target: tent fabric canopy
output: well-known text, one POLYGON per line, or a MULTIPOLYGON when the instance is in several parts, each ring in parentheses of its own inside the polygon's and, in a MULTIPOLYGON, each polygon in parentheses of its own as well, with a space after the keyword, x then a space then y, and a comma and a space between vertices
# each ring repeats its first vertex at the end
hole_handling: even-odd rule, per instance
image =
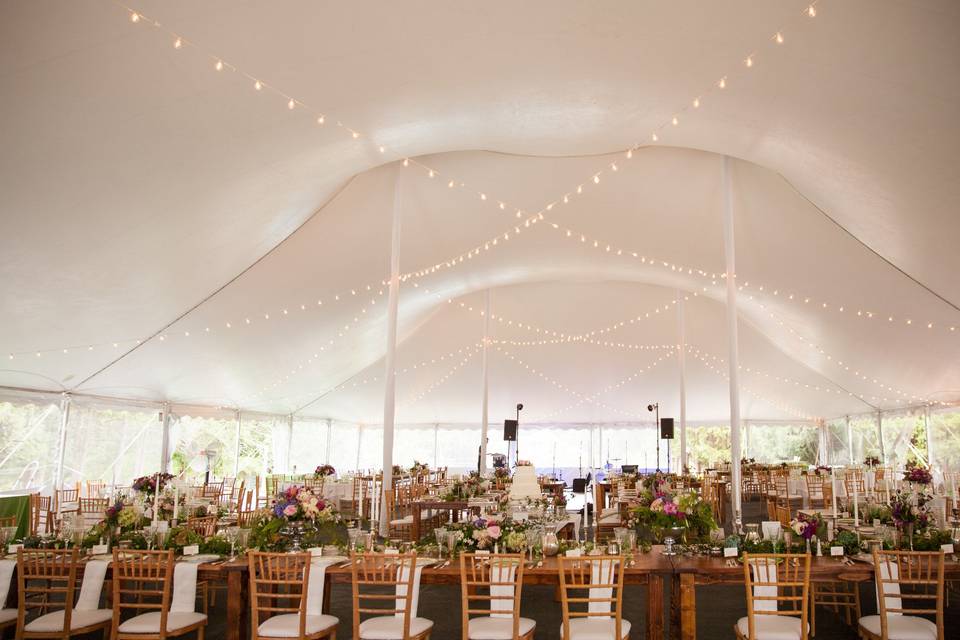
POLYGON ((739 294, 742 415, 751 420, 806 420, 959 400, 960 282, 956 106, 960 101, 960 41, 953 37, 960 7, 946 0, 916 5, 818 1, 815 20, 804 15, 805 3, 615 3, 602 10, 577 2, 486 3, 482 10, 461 5, 361 3, 269 5, 143 1, 130 6, 164 27, 130 23, 128 10, 111 2, 4 5, 1 46, 4 232, 1 237, 0 385, 375 423, 381 421, 391 222, 397 180, 402 224, 397 413, 398 423, 470 423, 479 421, 484 291, 491 291, 490 416, 495 422, 521 400, 530 422, 591 424, 649 420, 646 404, 659 400, 664 414, 679 414, 679 304, 685 316, 687 417, 710 422, 728 416, 720 162, 731 155, 739 294), (292 110, 273 90, 257 92, 244 72, 297 99, 292 110), (218 73, 209 51, 236 66, 218 73), (170 30, 196 46, 171 47, 170 30), (312 107, 330 114, 318 125, 312 107))

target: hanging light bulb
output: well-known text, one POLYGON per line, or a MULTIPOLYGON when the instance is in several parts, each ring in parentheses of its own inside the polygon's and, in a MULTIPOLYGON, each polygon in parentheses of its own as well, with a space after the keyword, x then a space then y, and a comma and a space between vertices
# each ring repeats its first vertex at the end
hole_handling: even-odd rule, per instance
POLYGON ((254 86, 255 90, 260 91, 262 88, 262 83, 258 80, 256 80, 254 84, 254 86))
POLYGON ((134 12, 132 13, 131 14, 130 19, 132 23, 137 23, 139 22, 141 17, 138 13, 134 12))
POLYGON ((353 139, 358 139, 360 135, 359 132, 355 131, 352 131, 351 134, 353 139))
POLYGON ((428 176, 431 178, 432 178, 436 175, 435 174, 434 170, 430 169, 428 172, 428 176))
POLYGON ((594 175, 593 180, 594 183, 597 184, 600 182, 599 174, 595 174, 597 175, 594 175))
POLYGON ((673 126, 677 126, 679 123, 678 118, 675 116, 674 116, 671 121, 673 126))
POLYGON ((404 158, 403 163, 402 163, 404 167, 408 167, 409 165, 409 160, 408 158, 404 158))
POLYGON ((615 172, 618 171, 618 166, 615 164, 617 163, 611 163, 610 168, 611 166, 611 170, 615 172))
POLYGON ((181 38, 177 37, 173 44, 174 48, 178 50, 182 48, 183 43, 181 38))
POLYGON ((784 38, 781 32, 777 32, 775 36, 775 40, 777 44, 783 44, 784 42, 784 38))
POLYGON ((807 8, 807 15, 812 18, 817 16, 816 7, 812 4, 807 8))
POLYGON ((378 149, 381 154, 385 153, 385 147, 382 145, 381 144, 378 148, 378 149))
POLYGON ((721 78, 718 84, 719 89, 724 89, 726 86, 726 78, 724 77, 725 78, 721 78))
POLYGON ((580 194, 582 194, 583 187, 582 185, 578 185, 577 189, 577 193, 580 194))
POLYGON ((626 153, 626 158, 628 159, 632 159, 633 155, 633 151, 632 149, 628 149, 626 153))
POLYGON ((318 115, 317 122, 318 124, 323 125, 325 122, 325 116, 321 115, 319 117, 318 115))
POLYGON ((750 57, 746 58, 745 63, 746 67, 750 68, 754 65, 753 64, 752 56, 748 56, 750 57))
POLYGON ((215 65, 215 70, 218 71, 222 71, 224 66, 222 60, 218 60, 215 65))
POLYGON ((455 184, 454 180, 450 180, 448 183, 448 188, 453 188, 455 184))
POLYGON ((295 100, 291 98, 287 103, 288 109, 292 110, 294 109, 296 105, 295 100))
POLYGON ((700 100, 698 96, 697 98, 694 99, 692 104, 694 108, 699 108, 700 104, 700 100))
POLYGON ((651 137, 653 142, 657 142, 658 140, 659 139, 657 134, 655 133, 653 133, 651 137))

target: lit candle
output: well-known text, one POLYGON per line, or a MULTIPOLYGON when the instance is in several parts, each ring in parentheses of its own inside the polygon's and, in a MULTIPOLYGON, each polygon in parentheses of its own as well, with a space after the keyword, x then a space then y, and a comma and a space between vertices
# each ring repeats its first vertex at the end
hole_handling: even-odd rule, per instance
POLYGON ((858 484, 855 475, 853 479, 854 509, 854 514, 855 526, 859 526, 859 512, 858 505, 859 497, 858 484))
POLYGON ((159 471, 155 476, 155 491, 153 509, 153 521, 156 522, 159 518, 159 496, 160 492, 159 479, 159 471))
POLYGON ((836 470, 832 470, 831 473, 832 502, 833 516, 836 517, 838 516, 837 505, 837 493, 836 474, 836 470))
POLYGON ((178 516, 179 490, 178 486, 175 486, 174 491, 174 499, 173 516, 173 520, 176 521, 178 520, 178 516))

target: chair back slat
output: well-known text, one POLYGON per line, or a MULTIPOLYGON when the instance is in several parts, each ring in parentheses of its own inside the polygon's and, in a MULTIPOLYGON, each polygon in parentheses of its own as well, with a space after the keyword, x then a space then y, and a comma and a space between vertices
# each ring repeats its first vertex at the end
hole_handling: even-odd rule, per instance
POLYGON ((748 638, 755 638, 756 617, 761 615, 774 616, 795 616, 801 619, 801 640, 807 640, 809 631, 808 627, 811 554, 754 554, 744 553, 743 560, 747 602, 748 638))
POLYGON ((563 620, 562 636, 565 640, 570 638, 570 623, 573 618, 613 618, 615 623, 615 638, 621 638, 624 562, 622 556, 609 556, 558 557, 563 620))
POLYGON ((17 551, 18 601, 17 638, 23 636, 26 619, 31 610, 40 608, 45 614, 51 609, 63 609, 63 629, 70 628, 76 592, 78 549, 41 550, 35 549, 26 550, 21 548, 17 551))
POLYGON ((488 615, 492 617, 513 618, 514 636, 518 634, 520 604, 524 564, 522 554, 504 554, 482 555, 463 553, 460 559, 462 618, 464 628, 468 627, 470 615, 488 615))
POLYGON ((133 609, 137 615, 145 610, 156 610, 160 612, 159 637, 166 637, 167 618, 170 608, 172 586, 175 566, 173 550, 142 551, 138 550, 122 550, 115 548, 113 552, 113 616, 112 637, 117 637, 119 624, 125 611, 133 609))
POLYGON ((411 618, 416 615, 414 603, 418 596, 416 553, 401 554, 355 553, 351 554, 351 563, 353 598, 353 621, 355 630, 359 629, 362 614, 403 616, 403 638, 409 638, 411 618))
POLYGON ((306 632, 306 621, 307 589, 309 582, 311 556, 308 552, 295 554, 256 552, 251 551, 247 553, 249 572, 249 586, 253 636, 253 640, 260 638, 259 626, 273 615, 294 614, 299 615, 299 624, 298 637, 303 638, 306 632))

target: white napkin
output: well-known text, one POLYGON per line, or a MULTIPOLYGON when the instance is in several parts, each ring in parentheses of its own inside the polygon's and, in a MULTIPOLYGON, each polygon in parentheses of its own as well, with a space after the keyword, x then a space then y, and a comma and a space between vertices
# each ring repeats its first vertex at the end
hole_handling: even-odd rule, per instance
POLYGON ((316 557, 311 563, 306 599, 307 600, 306 609, 307 615, 322 615, 323 596, 325 585, 325 574, 326 568, 334 563, 316 557))
POLYGON ((77 602, 74 608, 75 610, 90 611, 98 609, 108 563, 104 561, 92 560, 86 564, 80 592, 77 602))
POLYGON ((15 560, 4 560, 0 559, 0 608, 4 607, 6 603, 11 583, 17 563, 15 560))
POLYGON ((180 562, 175 565, 174 576, 173 589, 171 601, 170 612, 194 612, 195 608, 198 565, 193 563, 180 562))
POLYGON ((761 525, 763 538, 769 540, 773 540, 779 537, 782 527, 781 523, 778 521, 762 521, 761 525))
POLYGON ((776 597, 778 592, 777 581, 777 570, 775 564, 762 564, 757 561, 751 561, 750 563, 755 582, 772 584, 754 585, 754 611, 777 611, 777 601, 764 599, 758 601, 757 597, 776 597))
MULTIPOLYGON (((615 580, 615 573, 618 563, 617 561, 604 560, 602 561, 592 561, 591 582, 602 584, 613 584, 615 580)), ((588 611, 591 613, 611 613, 611 602, 588 602, 588 611)), ((612 594, 612 588, 607 587, 605 588, 591 588, 589 591, 589 598, 611 598, 612 594)))
MULTIPOLYGON (((506 618, 512 618, 512 611, 514 604, 514 586, 510 585, 494 585, 490 587, 491 602, 490 607, 491 611, 497 610, 501 613, 490 613, 491 617, 506 618), (510 610, 510 613, 503 613, 510 610)), ((513 582, 517 568, 514 563, 500 562, 491 568, 491 582, 513 582)))
MULTIPOLYGON (((413 592, 411 600, 411 618, 416 618, 418 611, 418 604, 422 566, 416 566, 414 570, 413 588, 413 592)), ((404 563, 399 572, 398 581, 404 583, 408 580, 408 567, 404 563)), ((406 595, 406 584, 398 584, 395 592, 399 599, 406 595)), ((404 607, 404 599, 396 600, 395 608, 402 610, 404 607)), ((403 617, 403 612, 395 614, 396 617, 403 617)))

